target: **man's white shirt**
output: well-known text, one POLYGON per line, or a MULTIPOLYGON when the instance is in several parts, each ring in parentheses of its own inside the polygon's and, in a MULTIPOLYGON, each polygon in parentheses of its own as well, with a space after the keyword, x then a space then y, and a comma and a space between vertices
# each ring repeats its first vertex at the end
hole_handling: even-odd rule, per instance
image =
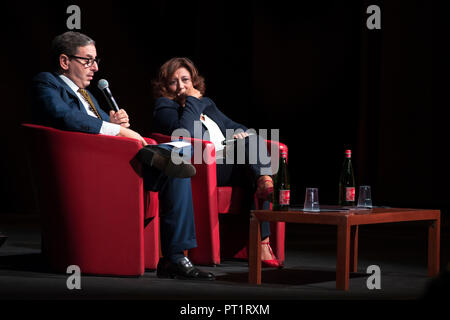
MULTIPOLYGON (((79 92, 78 93, 79 88, 72 80, 67 77, 63 75, 59 75, 59 76, 70 88, 77 96, 78 98, 81 102, 88 114, 89 115, 93 117, 97 118, 93 111, 91 109, 89 104, 79 92)), ((104 120, 101 127, 99 133, 107 135, 115 136, 119 134, 120 130, 120 125, 105 121, 104 120)))

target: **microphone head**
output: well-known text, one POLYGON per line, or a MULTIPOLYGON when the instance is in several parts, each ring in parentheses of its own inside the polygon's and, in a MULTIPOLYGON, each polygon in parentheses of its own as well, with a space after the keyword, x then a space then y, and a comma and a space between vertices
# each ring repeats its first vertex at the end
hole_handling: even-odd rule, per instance
POLYGON ((98 88, 101 90, 105 89, 109 87, 109 84, 107 80, 103 79, 102 79, 98 81, 98 88))

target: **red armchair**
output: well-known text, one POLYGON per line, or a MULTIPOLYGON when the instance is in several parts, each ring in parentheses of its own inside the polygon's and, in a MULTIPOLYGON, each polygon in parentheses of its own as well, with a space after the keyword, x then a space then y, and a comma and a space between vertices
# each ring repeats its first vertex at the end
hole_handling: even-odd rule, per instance
MULTIPOLYGON (((184 138, 188 141, 194 141, 200 143, 204 161, 200 164, 194 164, 197 173, 191 180, 194 208, 197 241, 198 247, 189 251, 189 256, 195 264, 220 264, 221 258, 247 258, 247 252, 249 225, 248 213, 241 214, 242 189, 235 187, 217 187, 215 152, 214 144, 208 141, 184 138)), ((285 223, 281 222, 271 223, 271 246, 277 258, 284 262, 285 232, 285 223)), ((150 136, 159 143, 170 142, 172 137, 153 132, 150 136)), ((276 144, 278 148, 283 148, 287 150, 287 146, 281 143, 267 140, 269 152, 272 144, 276 144)), ((256 209, 262 204, 255 199, 256 209)), ((272 163, 278 163, 278 159, 272 158, 272 163)))
MULTIPOLYGON (((59 130, 37 125, 23 124, 29 144, 29 161, 32 171, 42 223, 42 251, 52 269, 65 273, 69 265, 78 265, 82 273, 132 276, 143 275, 145 268, 156 269, 159 256, 159 237, 158 200, 157 193, 144 191, 140 165, 134 158, 142 144, 132 139, 59 130)), ((155 144, 154 140, 147 139, 148 144, 155 144)))

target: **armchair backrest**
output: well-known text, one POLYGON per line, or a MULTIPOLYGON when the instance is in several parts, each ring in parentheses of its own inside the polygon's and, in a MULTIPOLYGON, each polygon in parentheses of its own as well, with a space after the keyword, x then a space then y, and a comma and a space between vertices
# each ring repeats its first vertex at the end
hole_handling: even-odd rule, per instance
MULTIPOLYGON (((139 274, 143 272, 143 225, 147 202, 144 202, 143 180, 141 174, 141 167, 135 156, 142 146, 137 140, 119 137, 67 131, 31 124, 22 124, 27 133, 29 157, 42 223, 43 253, 49 253, 51 264, 63 270, 71 260, 80 265, 82 272, 94 273, 139 274), (139 261, 131 272, 128 265, 124 263, 124 255, 132 261, 139 261), (117 272, 117 266, 124 266, 123 272, 117 272)), ((149 143, 154 144, 154 140, 146 139, 149 143)))

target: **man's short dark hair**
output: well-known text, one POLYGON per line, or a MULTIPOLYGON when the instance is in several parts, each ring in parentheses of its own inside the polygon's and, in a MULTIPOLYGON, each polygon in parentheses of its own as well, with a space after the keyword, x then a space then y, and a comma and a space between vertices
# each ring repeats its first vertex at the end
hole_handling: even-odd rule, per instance
POLYGON ((53 68, 57 72, 61 71, 59 60, 61 54, 71 55, 75 55, 79 47, 83 47, 91 44, 95 45, 95 41, 89 37, 81 33, 72 31, 68 31, 55 37, 52 42, 51 49, 51 55, 53 68))

